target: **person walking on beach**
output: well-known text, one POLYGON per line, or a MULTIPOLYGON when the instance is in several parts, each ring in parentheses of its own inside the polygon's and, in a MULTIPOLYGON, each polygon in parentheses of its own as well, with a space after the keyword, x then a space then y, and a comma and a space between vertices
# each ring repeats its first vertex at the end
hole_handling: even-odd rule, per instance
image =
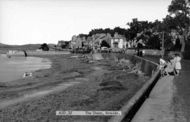
POLYGON ((25 57, 27 57, 27 54, 25 50, 23 50, 25 57))

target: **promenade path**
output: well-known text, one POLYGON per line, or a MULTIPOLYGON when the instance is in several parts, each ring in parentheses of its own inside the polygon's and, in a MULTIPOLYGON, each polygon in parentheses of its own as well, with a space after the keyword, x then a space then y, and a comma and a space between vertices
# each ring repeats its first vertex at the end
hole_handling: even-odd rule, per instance
POLYGON ((190 122, 190 61, 184 60, 182 62, 182 70, 180 75, 178 76, 170 76, 162 77, 155 86, 152 91, 148 99, 144 102, 142 106, 134 117, 132 121, 133 122, 190 122))

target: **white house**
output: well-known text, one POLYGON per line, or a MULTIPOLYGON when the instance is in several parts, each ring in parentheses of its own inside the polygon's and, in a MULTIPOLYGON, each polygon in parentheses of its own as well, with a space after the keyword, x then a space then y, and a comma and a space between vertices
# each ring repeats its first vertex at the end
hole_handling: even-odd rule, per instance
POLYGON ((126 38, 122 35, 117 34, 119 33, 115 33, 113 38, 111 40, 111 48, 120 48, 121 49, 126 48, 126 44, 127 46, 126 38))

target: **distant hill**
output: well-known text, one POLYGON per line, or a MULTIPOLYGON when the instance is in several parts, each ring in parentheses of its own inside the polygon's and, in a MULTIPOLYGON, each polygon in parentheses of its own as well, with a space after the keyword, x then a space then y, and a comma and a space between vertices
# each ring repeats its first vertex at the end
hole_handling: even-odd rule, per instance
POLYGON ((1 43, 0 44, 0 48, 7 48, 11 46, 1 43))
POLYGON ((0 46, 5 46, 7 44, 0 43, 0 46))
MULTIPOLYGON (((41 44, 33 44, 19 45, 8 45, 0 43, 0 50, 34 50, 39 49, 41 44)), ((49 47, 54 47, 54 44, 49 44, 48 43, 49 47)))
POLYGON ((40 44, 34 44, 20 45, 10 45, 2 44, 1 42, 0 47, 0 49, 3 50, 3 49, 12 50, 10 49, 15 50, 35 50, 39 48, 40 46, 40 44))

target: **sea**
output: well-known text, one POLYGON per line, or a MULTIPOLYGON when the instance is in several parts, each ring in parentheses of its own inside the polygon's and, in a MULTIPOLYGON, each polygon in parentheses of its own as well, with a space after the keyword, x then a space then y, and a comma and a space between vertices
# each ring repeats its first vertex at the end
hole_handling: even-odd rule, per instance
POLYGON ((43 69, 47 69, 51 67, 51 61, 49 59, 36 57, 25 57, 21 56, 15 57, 17 56, 11 57, 7 57, 7 55, 5 54, 0 54, 0 82, 5 82, 12 81, 23 78, 23 74, 26 72, 33 72, 37 70, 43 69))

